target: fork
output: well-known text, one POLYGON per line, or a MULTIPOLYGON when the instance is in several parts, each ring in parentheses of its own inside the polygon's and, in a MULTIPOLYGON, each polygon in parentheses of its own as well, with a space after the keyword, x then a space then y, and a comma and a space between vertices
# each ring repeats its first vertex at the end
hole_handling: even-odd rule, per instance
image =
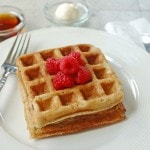
POLYGON ((146 34, 145 34, 141 36, 141 39, 147 52, 150 53, 150 35, 146 34))
POLYGON ((7 57, 5 61, 1 67, 2 69, 3 67, 4 71, 1 77, 0 78, 0 91, 1 91, 6 81, 9 74, 16 73, 17 67, 15 66, 15 62, 16 58, 22 54, 26 53, 29 45, 30 39, 31 36, 29 34, 25 33, 26 34, 17 35, 15 40, 10 50, 10 52, 7 57))

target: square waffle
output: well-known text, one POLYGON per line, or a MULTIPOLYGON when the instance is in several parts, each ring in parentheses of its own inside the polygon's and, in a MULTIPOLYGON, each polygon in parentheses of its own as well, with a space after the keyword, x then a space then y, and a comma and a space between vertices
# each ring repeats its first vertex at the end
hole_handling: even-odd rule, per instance
POLYGON ((56 135, 60 135, 72 133, 95 127, 103 126, 117 122, 123 120, 125 117, 125 109, 122 103, 123 97, 123 93, 120 82, 115 73, 114 73, 100 49, 93 46, 89 44, 78 44, 64 47, 42 50, 41 51, 23 55, 18 58, 16 62, 18 69, 17 73, 22 99, 24 106, 25 117, 30 134, 32 138, 42 138, 56 135), (73 87, 61 90, 57 90, 53 87, 52 80, 53 76, 47 73, 45 65, 48 58, 52 58, 59 59, 65 56, 70 54, 72 52, 80 52, 83 61, 92 74, 92 80, 84 85, 77 85, 73 87))

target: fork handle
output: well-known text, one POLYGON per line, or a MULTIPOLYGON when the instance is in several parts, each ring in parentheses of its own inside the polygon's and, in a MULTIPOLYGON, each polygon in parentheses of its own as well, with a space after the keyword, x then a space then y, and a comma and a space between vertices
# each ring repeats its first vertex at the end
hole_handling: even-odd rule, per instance
POLYGON ((0 91, 1 91, 6 81, 8 76, 7 72, 4 72, 2 75, 2 77, 0 77, 0 91))

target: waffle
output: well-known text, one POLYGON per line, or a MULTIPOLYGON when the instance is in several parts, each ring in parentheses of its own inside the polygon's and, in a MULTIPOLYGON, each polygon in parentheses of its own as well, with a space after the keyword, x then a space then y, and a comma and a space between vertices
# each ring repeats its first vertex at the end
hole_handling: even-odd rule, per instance
POLYGON ((24 105, 25 117, 30 134, 32 138, 42 138, 55 135, 59 135, 72 133, 80 131, 86 129, 99 126, 103 126, 117 122, 123 120, 125 117, 125 111, 124 107, 122 103, 123 97, 123 93, 120 82, 108 63, 102 52, 97 48, 92 45, 88 44, 80 44, 57 48, 44 50, 20 56, 17 60, 16 63, 18 70, 17 74, 20 87, 21 94, 24 105), (51 57, 54 58, 59 59, 71 53, 72 52, 80 52, 83 61, 85 65, 90 71, 92 74, 92 80, 84 85, 77 85, 71 88, 67 88, 62 90, 56 90, 53 86, 52 81, 53 75, 49 75, 46 70, 45 65, 46 59, 51 57))

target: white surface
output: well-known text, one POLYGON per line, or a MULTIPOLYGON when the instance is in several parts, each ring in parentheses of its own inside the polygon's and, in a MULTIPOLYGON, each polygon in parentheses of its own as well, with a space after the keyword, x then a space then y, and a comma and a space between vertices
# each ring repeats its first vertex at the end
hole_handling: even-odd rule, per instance
MULTIPOLYGON (((86 27, 104 30, 104 26, 107 22, 116 21, 123 21, 128 22, 134 20, 138 18, 143 17, 147 18, 150 22, 150 1, 148 0, 87 0, 92 3, 91 4, 91 9, 94 10, 94 14, 84 26, 86 27)), ((51 2, 55 0, 6 0, 0 0, 0 5, 9 5, 13 6, 18 7, 24 11, 26 18, 26 30, 29 31, 46 27, 50 26, 53 24, 48 22, 44 15, 43 9, 45 4, 47 1, 51 2)))
POLYGON ((120 37, 121 38, 129 40, 133 42, 142 48, 144 48, 143 42, 142 41, 141 36, 146 34, 150 34, 150 22, 145 18, 139 18, 130 22, 129 23, 116 21, 107 23, 105 26, 105 30, 109 33, 120 37))
MULTIPOLYGON (((119 150, 145 150, 149 149, 150 145, 149 138, 150 140, 150 127, 149 129, 150 121, 150 100, 149 102, 150 94, 149 90, 150 88, 150 79, 149 77, 150 71, 149 67, 147 67, 150 62, 150 56, 142 49, 133 44, 100 31, 87 29, 83 28, 51 28, 31 32, 32 36, 30 45, 28 50, 32 51, 61 46, 80 43, 90 43, 102 49, 107 58, 120 79, 122 83, 124 92, 125 94, 124 103, 127 110, 126 114, 128 118, 124 121, 104 128, 95 129, 80 133, 71 135, 55 137, 45 139, 41 140, 32 140, 28 138, 28 132, 26 128, 26 124, 24 120, 23 109, 22 103, 19 94, 17 84, 17 80, 15 75, 11 75, 8 80, 5 86, 0 94, 0 106, 1 118, 0 122, 1 126, 0 131, 0 150, 47 150, 59 150, 57 149, 66 150, 108 150, 112 149, 119 150)), ((9 51, 4 51, 1 49, 2 47, 7 49, 8 45, 11 41, 8 40, 0 44, 0 51, 2 51, 1 57, 6 55, 9 51)))

